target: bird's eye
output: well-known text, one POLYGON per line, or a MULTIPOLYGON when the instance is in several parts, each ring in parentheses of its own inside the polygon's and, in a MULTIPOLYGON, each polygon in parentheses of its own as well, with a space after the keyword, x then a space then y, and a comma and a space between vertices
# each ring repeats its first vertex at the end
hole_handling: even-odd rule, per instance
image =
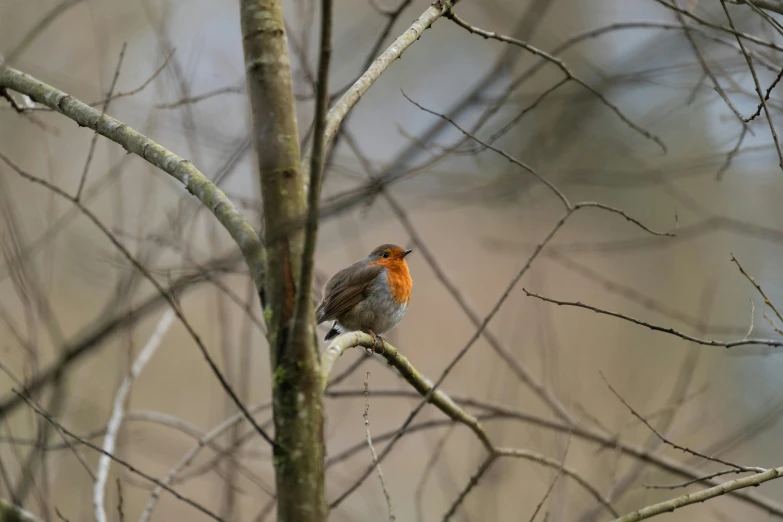
POLYGON ((383 259, 384 258, 388 258, 389 256, 389 252, 387 251, 382 254, 383 259))

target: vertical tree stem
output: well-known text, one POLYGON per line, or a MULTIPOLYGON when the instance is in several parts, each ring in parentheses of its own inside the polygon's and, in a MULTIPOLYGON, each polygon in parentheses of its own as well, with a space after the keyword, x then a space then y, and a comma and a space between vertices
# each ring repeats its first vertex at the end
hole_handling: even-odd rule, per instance
POLYGON ((289 226, 307 214, 305 181, 300 164, 299 140, 292 87, 290 62, 280 0, 239 0, 248 92, 250 99, 264 210, 266 267, 264 291, 260 294, 268 329, 268 338, 273 376, 273 397, 276 443, 274 462, 276 473, 278 522, 325 522, 323 424, 320 368, 314 334, 315 326, 312 311, 304 318, 306 328, 293 328, 297 291, 301 286, 305 228, 289 226))

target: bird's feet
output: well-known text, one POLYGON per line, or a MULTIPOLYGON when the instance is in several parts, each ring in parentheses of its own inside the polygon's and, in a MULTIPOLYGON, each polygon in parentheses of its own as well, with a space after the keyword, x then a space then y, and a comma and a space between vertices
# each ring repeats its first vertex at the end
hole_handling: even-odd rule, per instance
POLYGON ((372 348, 367 348, 368 354, 377 353, 382 354, 385 352, 384 345, 384 339, 379 335, 375 334, 372 330, 368 330, 369 335, 373 338, 374 343, 372 348))

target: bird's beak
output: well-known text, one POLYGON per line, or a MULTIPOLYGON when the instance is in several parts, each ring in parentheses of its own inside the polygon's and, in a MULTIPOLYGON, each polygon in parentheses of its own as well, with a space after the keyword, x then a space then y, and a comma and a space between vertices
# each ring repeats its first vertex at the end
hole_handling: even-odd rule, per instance
POLYGON ((405 257, 413 251, 412 249, 406 249, 408 250, 404 250, 401 257, 403 258, 405 257))

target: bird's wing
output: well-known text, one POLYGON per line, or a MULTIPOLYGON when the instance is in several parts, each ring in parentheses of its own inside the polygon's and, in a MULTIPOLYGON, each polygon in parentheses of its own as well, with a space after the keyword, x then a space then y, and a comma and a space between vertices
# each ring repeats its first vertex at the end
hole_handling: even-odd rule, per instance
POLYGON ((318 324, 338 318, 350 310, 365 298, 372 282, 382 271, 384 267, 377 265, 367 265, 362 261, 338 272, 328 280, 325 286, 323 299, 316 310, 318 324))

